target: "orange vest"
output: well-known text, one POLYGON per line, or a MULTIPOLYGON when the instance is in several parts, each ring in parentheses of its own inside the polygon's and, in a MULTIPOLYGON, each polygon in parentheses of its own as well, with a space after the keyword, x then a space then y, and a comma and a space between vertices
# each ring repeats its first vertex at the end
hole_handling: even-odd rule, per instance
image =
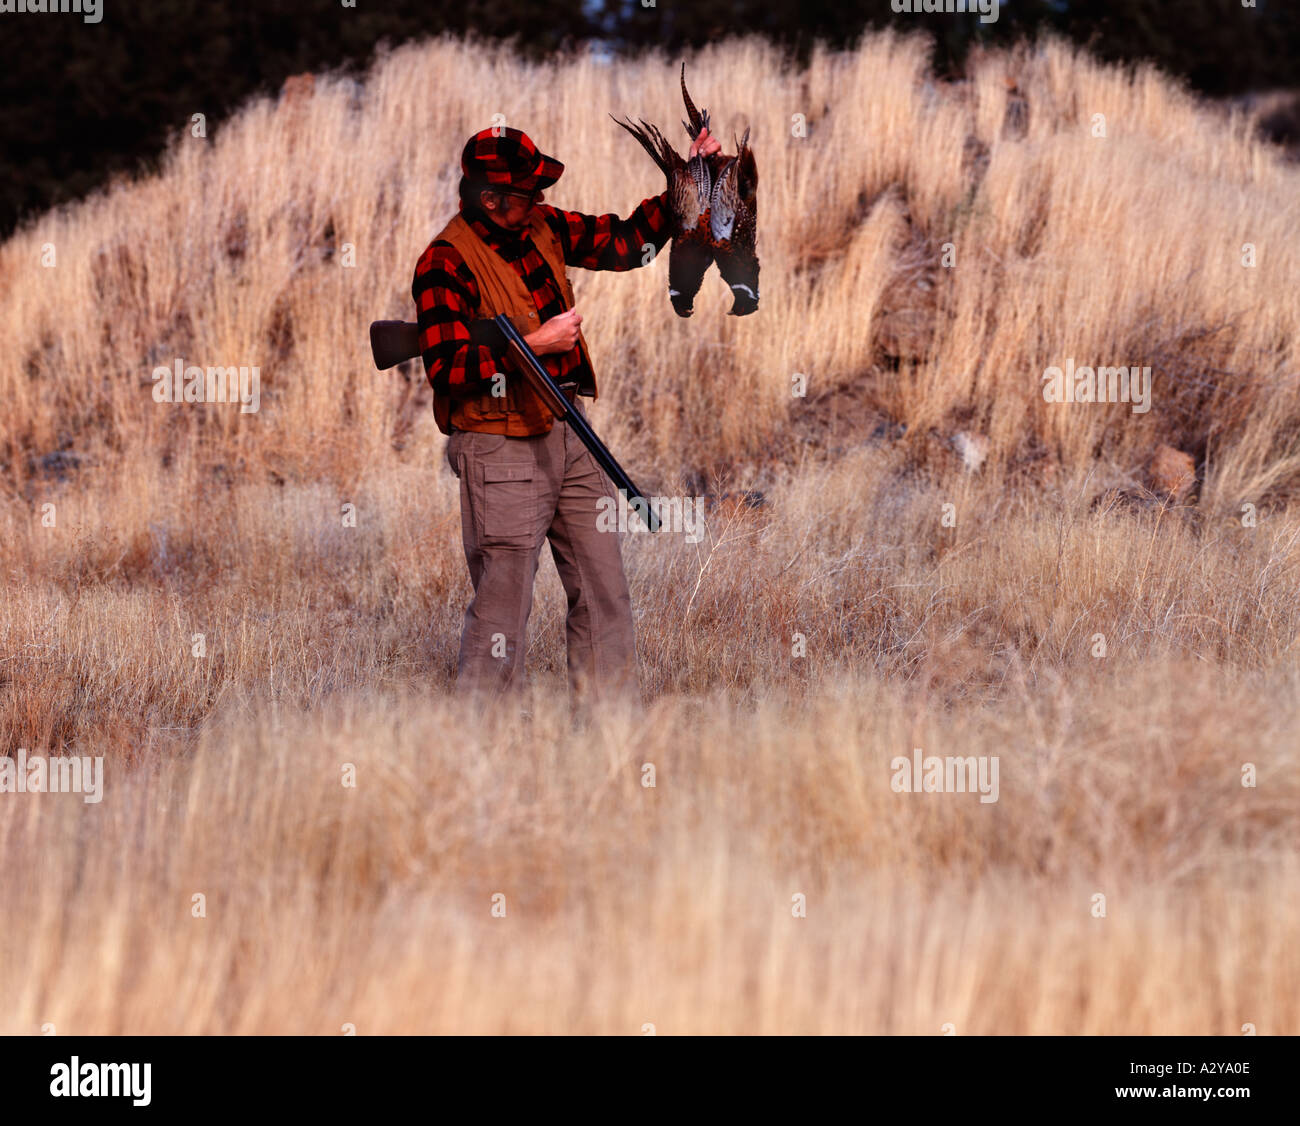
MULTIPOLYGON (((494 396, 489 392, 469 397, 451 397, 434 392, 434 414, 439 428, 445 435, 451 428, 520 437, 549 433, 555 416, 517 374, 507 380, 505 396, 494 396)), ((540 328, 539 312, 521 276, 475 232, 463 216, 458 213, 435 239, 449 241, 461 255, 477 284, 481 299, 480 318, 505 313, 522 337, 540 328)), ((574 305, 573 289, 567 277, 561 244, 540 211, 535 211, 529 233, 560 285, 563 307, 567 310, 574 305)), ((589 370, 595 373, 580 329, 577 344, 589 370)))

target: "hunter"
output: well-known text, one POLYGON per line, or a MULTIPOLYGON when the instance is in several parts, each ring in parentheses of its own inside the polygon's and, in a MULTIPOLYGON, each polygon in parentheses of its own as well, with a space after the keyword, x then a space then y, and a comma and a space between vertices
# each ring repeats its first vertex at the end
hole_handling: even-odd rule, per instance
MULTIPOLYGON (((519 129, 484 129, 469 139, 462 152, 458 211, 418 259, 413 282, 422 358, 433 389, 436 424, 448 437, 446 458, 459 481, 463 544, 474 594, 465 614, 458 659, 457 688, 468 691, 513 689, 522 685, 526 634, 540 552, 547 539, 567 597, 566 641, 569 682, 573 692, 636 690, 637 672, 633 617, 617 532, 597 529, 598 501, 615 495, 612 484, 568 426, 560 424, 508 364, 505 340, 490 317, 506 314, 584 418, 580 397, 597 398, 597 383, 565 267, 625 271, 647 264, 672 235, 667 192, 643 201, 628 218, 565 211, 543 203, 543 192, 563 174, 564 164, 541 152, 519 129)), ((690 156, 713 154, 722 146, 704 129, 690 147, 690 156)))

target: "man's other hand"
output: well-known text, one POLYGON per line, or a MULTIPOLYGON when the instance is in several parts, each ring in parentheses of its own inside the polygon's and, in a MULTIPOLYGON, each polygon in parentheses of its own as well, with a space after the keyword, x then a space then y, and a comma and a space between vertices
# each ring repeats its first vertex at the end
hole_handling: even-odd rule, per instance
POLYGON ((578 339, 578 331, 582 321, 581 315, 573 308, 553 317, 538 329, 523 338, 533 351, 539 355, 566 353, 576 347, 578 339))
POLYGON ((695 140, 691 143, 688 160, 693 158, 698 154, 708 157, 721 150, 721 145, 719 141, 710 135, 707 128, 702 128, 695 140))

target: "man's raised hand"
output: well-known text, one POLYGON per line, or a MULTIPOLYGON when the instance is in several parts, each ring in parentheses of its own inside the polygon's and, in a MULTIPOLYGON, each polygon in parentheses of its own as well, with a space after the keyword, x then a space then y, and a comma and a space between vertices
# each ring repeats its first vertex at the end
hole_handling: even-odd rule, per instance
POLYGON ((707 157, 721 150, 721 143, 709 134, 707 127, 703 127, 691 144, 687 160, 694 158, 698 153, 707 157))

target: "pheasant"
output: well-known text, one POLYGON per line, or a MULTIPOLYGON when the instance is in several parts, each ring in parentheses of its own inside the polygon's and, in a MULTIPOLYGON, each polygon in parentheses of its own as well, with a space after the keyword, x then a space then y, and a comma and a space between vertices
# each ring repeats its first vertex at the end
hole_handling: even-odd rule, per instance
MULTIPOLYGON (((719 152, 686 160, 673 149, 655 126, 641 120, 639 126, 609 116, 636 138, 667 177, 669 202, 674 224, 669 266, 669 296, 675 312, 683 318, 693 313, 693 300, 712 261, 735 295, 729 315, 743 316, 756 311, 758 304, 759 261, 756 252, 756 164, 752 150, 748 148, 749 128, 737 145, 737 155, 730 157, 719 152)), ((709 124, 709 111, 695 107, 687 90, 682 62, 681 89, 689 121, 681 122, 693 142, 709 124)))

